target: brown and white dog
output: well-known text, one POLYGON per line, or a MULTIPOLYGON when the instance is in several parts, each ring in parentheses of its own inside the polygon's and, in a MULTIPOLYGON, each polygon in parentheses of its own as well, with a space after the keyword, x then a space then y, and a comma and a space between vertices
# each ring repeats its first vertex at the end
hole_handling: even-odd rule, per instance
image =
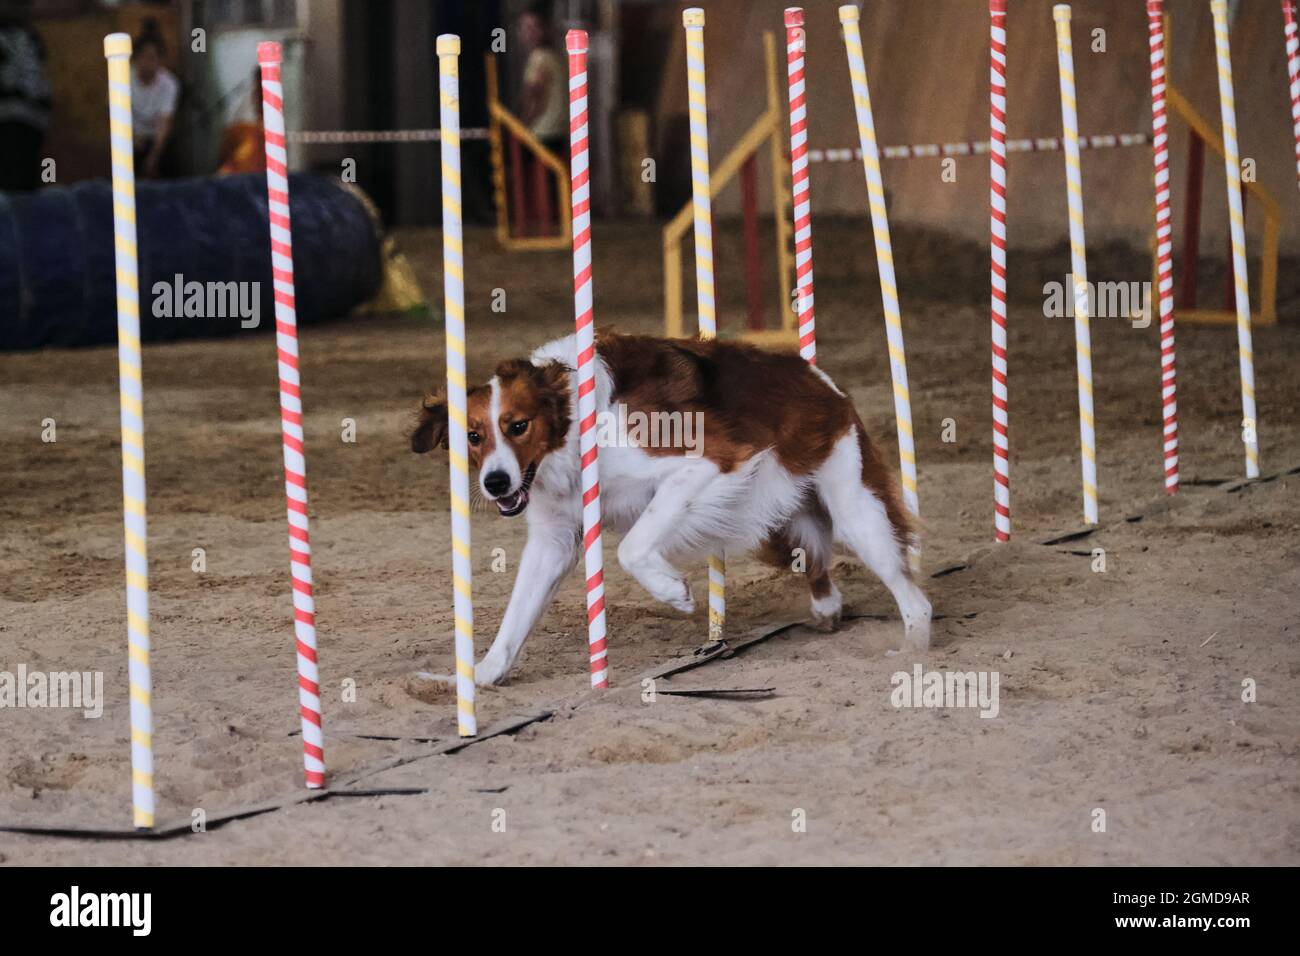
MULTIPOLYGON (((761 552, 775 563, 790 566, 794 548, 804 549, 815 622, 829 629, 837 624, 843 601, 828 572, 835 542, 847 545, 882 581, 898 603, 909 648, 928 647, 931 605, 912 578, 906 551, 916 534, 893 481, 850 401, 823 372, 793 354, 769 353, 745 344, 604 334, 597 338, 596 407, 601 421, 697 421, 702 431, 691 448, 602 437, 599 460, 603 527, 625 534, 618 548, 619 564, 657 599, 688 614, 695 608, 690 585, 678 567, 712 553, 761 552)), ((582 535, 578 425, 574 411, 575 340, 572 336, 543 345, 529 358, 502 362, 489 382, 468 392, 469 450, 482 493, 506 516, 526 514, 528 535, 511 597, 495 641, 474 670, 478 684, 501 683, 564 576, 577 563, 582 535)), ((446 393, 426 396, 410 445, 418 454, 447 443, 446 393)))

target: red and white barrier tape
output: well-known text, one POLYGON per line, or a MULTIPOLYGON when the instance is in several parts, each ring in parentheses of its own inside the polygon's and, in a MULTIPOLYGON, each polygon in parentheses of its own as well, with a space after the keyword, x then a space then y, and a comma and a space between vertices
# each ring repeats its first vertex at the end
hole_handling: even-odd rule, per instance
MULTIPOLYGON (((289 143, 306 145, 319 144, 359 144, 429 142, 442 141, 441 129, 410 129, 405 130, 349 131, 289 131, 285 138, 289 143)), ((469 128, 460 131, 460 140, 486 140, 490 134, 487 128, 469 128)))
MULTIPOLYGON (((882 158, 895 159, 982 155, 991 153, 991 141, 968 141, 942 144, 921 144, 886 146, 881 149, 882 158)), ((1145 133, 1109 134, 1080 137, 1079 147, 1092 149, 1121 148, 1147 145, 1151 143, 1151 136, 1145 133)), ((1006 153, 1037 152, 1058 152, 1064 148, 1062 139, 1057 137, 1009 140, 1005 141, 1006 153)), ((862 159, 861 149, 847 148, 810 149, 808 158, 812 162, 856 162, 862 159)))

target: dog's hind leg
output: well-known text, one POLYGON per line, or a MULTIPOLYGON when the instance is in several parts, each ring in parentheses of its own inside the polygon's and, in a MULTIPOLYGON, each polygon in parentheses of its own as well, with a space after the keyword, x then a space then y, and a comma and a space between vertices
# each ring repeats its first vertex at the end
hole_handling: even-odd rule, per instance
POLYGON ((811 599, 812 623, 815 628, 822 631, 830 632, 837 629, 841 620, 843 602, 841 593, 834 583, 827 569, 820 569, 818 574, 810 576, 809 580, 811 599))
POLYGON ((781 559, 794 562, 794 549, 802 550, 810 591, 813 626, 822 631, 833 631, 838 626, 842 611, 842 597, 828 570, 833 558, 833 528, 830 517, 820 499, 813 493, 805 499, 804 506, 791 518, 779 537, 788 554, 781 559))
POLYGON ((912 534, 903 507, 889 483, 881 477, 886 473, 858 424, 837 441, 832 451, 816 474, 818 493, 829 512, 836 539, 844 542, 887 587, 897 603, 905 626, 905 644, 911 648, 924 649, 929 646, 931 605, 912 577, 907 554, 907 545, 912 534))

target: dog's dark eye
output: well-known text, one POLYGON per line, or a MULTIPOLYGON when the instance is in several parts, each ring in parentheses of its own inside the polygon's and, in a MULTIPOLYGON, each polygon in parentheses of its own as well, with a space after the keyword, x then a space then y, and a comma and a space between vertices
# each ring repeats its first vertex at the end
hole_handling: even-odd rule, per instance
POLYGON ((469 445, 477 447, 481 442, 481 435, 475 431, 469 431, 467 437, 469 445))
POLYGON ((519 437, 526 433, 530 424, 530 420, 521 420, 512 423, 509 427, 509 434, 513 437, 519 437))

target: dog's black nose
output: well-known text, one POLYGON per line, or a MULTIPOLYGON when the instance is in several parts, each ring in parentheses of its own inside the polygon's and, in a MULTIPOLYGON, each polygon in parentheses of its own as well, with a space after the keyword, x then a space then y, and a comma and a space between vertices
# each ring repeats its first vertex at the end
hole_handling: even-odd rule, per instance
POLYGON ((495 497, 503 495, 508 489, 510 485, 510 477, 506 472, 498 470, 486 474, 483 478, 483 485, 485 490, 491 495, 495 497))

